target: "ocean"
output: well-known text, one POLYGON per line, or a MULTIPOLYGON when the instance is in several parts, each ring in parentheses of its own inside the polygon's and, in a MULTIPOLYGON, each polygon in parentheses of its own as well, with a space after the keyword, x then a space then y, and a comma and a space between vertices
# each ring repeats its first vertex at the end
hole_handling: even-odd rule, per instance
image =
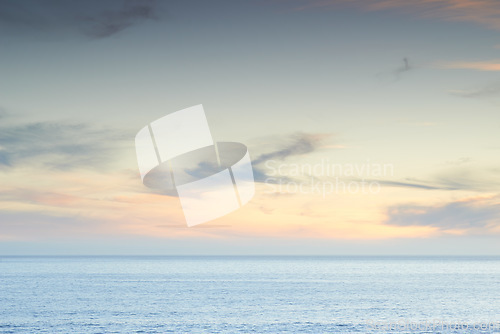
POLYGON ((259 256, 136 256, 4 257, 0 258, 0 333, 500 333, 500 257, 331 257, 259 256))

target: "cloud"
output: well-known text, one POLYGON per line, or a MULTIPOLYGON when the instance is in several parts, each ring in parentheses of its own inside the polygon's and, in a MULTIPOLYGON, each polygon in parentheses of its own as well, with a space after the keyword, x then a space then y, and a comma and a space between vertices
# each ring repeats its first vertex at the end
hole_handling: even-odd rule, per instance
POLYGON ((316 150, 321 147, 324 139, 325 139, 331 136, 327 134, 315 134, 299 133, 291 135, 286 139, 287 143, 283 145, 279 149, 266 153, 262 154, 252 161, 254 165, 258 165, 268 160, 274 159, 279 160, 284 160, 289 157, 292 156, 302 155, 310 153, 316 150))
POLYGON ((500 188, 500 169, 497 165, 481 166, 468 159, 457 160, 454 165, 449 165, 450 162, 446 162, 449 166, 435 173, 429 180, 426 184, 435 185, 443 189, 472 191, 483 192, 497 192, 500 188))
POLYGON ((412 65, 408 57, 406 57, 401 60, 401 64, 399 66, 392 70, 387 72, 378 74, 379 78, 386 79, 390 81, 395 81, 399 80, 404 73, 409 72, 417 68, 413 65, 412 65))
POLYGON ((252 164, 254 169, 254 179, 261 182, 268 178, 266 170, 261 167, 262 164, 269 160, 277 160, 282 161, 290 157, 305 155, 316 151, 324 147, 324 140, 332 136, 329 134, 319 134, 297 133, 291 135, 284 139, 284 144, 282 138, 280 141, 279 148, 263 154, 252 160, 252 164))
POLYGON ((38 122, 0 127, 0 167, 14 167, 25 164, 35 165, 39 167, 64 170, 75 168, 102 168, 113 159, 126 141, 134 136, 128 132, 114 129, 99 129, 87 124, 77 124, 38 122))
POLYGON ((500 174, 497 168, 476 168, 464 166, 460 166, 438 173, 433 178, 431 182, 445 188, 460 190, 464 190, 484 192, 494 192, 500 190, 500 174))
MULTIPOLYGON (((395 180, 379 179, 368 179, 364 178, 364 182, 376 182, 382 186, 428 190, 455 191, 497 192, 500 187, 500 174, 499 169, 494 166, 476 166, 470 158, 463 157, 453 161, 447 161, 443 164, 448 166, 441 171, 437 172, 425 179, 408 178, 395 180)), ((285 160, 291 157, 309 154, 330 146, 324 144, 325 140, 332 136, 327 134, 299 134, 291 135, 285 138, 281 145, 277 145, 277 149, 262 154, 253 160, 254 177, 257 182, 276 183, 282 182, 285 183, 299 180, 296 178, 293 179, 289 176, 277 176, 264 165, 266 161, 275 160, 280 161, 285 160)), ((331 181, 331 178, 319 178, 324 181, 331 181)))
POLYGON ((82 17, 82 20, 89 22, 89 25, 85 31, 88 36, 99 38, 111 36, 141 21, 157 19, 157 15, 155 13, 155 8, 152 1, 130 2, 132 1, 125 1, 121 7, 111 11, 106 11, 93 16, 82 17))
MULTIPOLYGON (((246 152, 246 146, 236 143, 219 143, 218 146, 221 164, 219 165, 216 159, 215 152, 209 147, 197 150, 172 160, 173 172, 177 184, 183 184, 212 175, 219 172, 223 169, 232 166, 243 157, 246 152)), ((268 179, 267 170, 262 166, 266 161, 273 160, 283 161, 291 157, 305 155, 329 146, 324 144, 324 140, 331 136, 327 134, 296 133, 285 137, 266 139, 266 146, 276 147, 275 149, 259 155, 252 160, 252 164, 254 173, 254 180, 258 182, 263 182, 268 179)), ((169 179, 163 176, 170 173, 169 166, 163 165, 150 172, 144 180, 145 184, 157 193, 172 196, 176 196, 176 192, 169 179)), ((280 177, 282 181, 289 180, 285 177, 280 177)), ((250 152, 255 152, 255 150, 250 149, 250 152)))
MULTIPOLYGON (((500 71, 500 60, 494 60, 490 61, 483 61, 469 62, 465 61, 447 62, 443 62, 435 64, 435 67, 443 69, 460 69, 481 71, 492 72, 500 71)), ((455 89, 447 91, 452 95, 467 98, 475 98, 490 97, 500 95, 500 82, 495 82, 493 83, 487 84, 477 88, 465 90, 459 90, 455 89)))
POLYGON ((449 93, 455 96, 467 98, 473 98, 492 97, 500 95, 500 83, 492 83, 478 88, 467 90, 450 90, 449 93))
POLYGON ((411 182, 394 181, 382 180, 364 180, 367 182, 376 182, 382 186, 395 187, 412 188, 430 190, 457 190, 459 189, 455 187, 451 187, 444 185, 431 185, 423 183, 411 182))
POLYGON ((500 187, 500 169, 493 167, 485 167, 473 166, 471 158, 461 158, 454 161, 447 161, 443 164, 448 166, 443 170, 432 175, 425 180, 421 180, 413 178, 408 178, 396 181, 375 179, 365 179, 366 182, 376 182, 383 186, 409 188, 429 190, 436 190, 453 191, 457 190, 483 192, 497 192, 500 187))
POLYGON ((438 206, 399 205, 390 207, 387 212, 388 217, 384 224, 402 226, 429 226, 437 228, 442 231, 458 231, 470 233, 487 233, 495 230, 500 227, 500 204, 497 198, 476 198, 453 202, 438 206))
POLYGON ((403 64, 401 66, 394 70, 394 74, 397 76, 401 75, 402 73, 407 72, 413 69, 415 67, 411 66, 409 59, 406 57, 402 60, 403 64))
POLYGON ((2 2, 2 9, 0 13, 0 26, 8 30, 17 32, 22 31, 33 33, 46 32, 52 33, 56 32, 63 33, 69 32, 78 33, 93 38, 101 38, 108 37, 146 20, 155 20, 163 17, 162 12, 153 0, 119 0, 101 1, 97 0, 77 1, 53 0, 7 0, 2 2))
POLYGON ((472 61, 466 62, 468 61, 445 62, 437 63, 435 67, 446 69, 465 69, 481 71, 500 71, 500 60, 493 60, 491 61, 472 61))
MULTIPOLYGON (((493 72, 500 71, 500 60, 494 60, 492 61, 483 61, 469 62, 465 61, 451 62, 443 62, 435 64, 435 67, 443 69, 460 69, 493 72)), ((449 90, 450 94, 455 96, 467 98, 476 98, 496 96, 500 94, 500 83, 499 82, 488 84, 481 87, 467 90, 449 90)))
POLYGON ((341 5, 357 7, 367 11, 380 11, 397 10, 412 15, 427 19, 435 19, 447 21, 465 22, 478 24, 491 29, 500 29, 500 3, 496 0, 429 0, 415 1, 393 0, 315 0, 311 1, 302 1, 303 5, 296 7, 297 10, 301 10, 313 8, 335 7, 341 5))

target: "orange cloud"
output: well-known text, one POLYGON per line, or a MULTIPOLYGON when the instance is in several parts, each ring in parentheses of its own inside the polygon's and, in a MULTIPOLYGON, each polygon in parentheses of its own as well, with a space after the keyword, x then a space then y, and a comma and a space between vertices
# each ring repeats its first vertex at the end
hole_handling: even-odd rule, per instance
POLYGON ((305 9, 313 7, 329 7, 339 5, 352 5, 370 11, 392 10, 395 9, 424 18, 438 19, 442 20, 451 21, 468 22, 482 25, 492 29, 500 29, 500 1, 496 0, 422 0, 418 1, 412 0, 314 0, 297 9, 305 9))
MULTIPOLYGON (((161 238, 180 238, 199 237, 215 239, 250 237, 263 237, 293 239, 308 238, 346 240, 372 240, 406 238, 427 238, 445 233, 435 226, 405 226, 385 224, 387 203, 398 202, 404 198, 406 202, 417 202, 424 206, 434 206, 434 198, 430 199, 426 190, 411 190, 400 188, 384 188, 383 193, 374 195, 352 194, 334 194, 324 197, 320 194, 304 193, 278 194, 270 192, 269 185, 258 183, 255 198, 242 208, 215 221, 192 228, 187 228, 179 199, 151 193, 141 185, 139 177, 124 171, 107 174, 87 171, 47 172, 42 179, 30 169, 13 171, 11 175, 0 188, 0 212, 25 214, 24 221, 15 230, 3 230, 0 239, 13 238, 41 238, 45 236, 103 235, 118 236, 122 235, 145 236, 161 238), (37 222, 38 214, 44 219, 37 222)), ((424 214, 426 211, 413 211, 406 209, 405 214, 424 214)), ((478 202, 491 199, 483 197, 477 197, 478 202)), ((459 234, 464 232, 447 230, 444 232, 459 234)), ((476 198, 462 196, 467 201, 472 201, 476 198)))
POLYGON ((500 60, 494 61, 489 61, 467 62, 453 62, 437 64, 437 67, 447 69, 466 69, 482 71, 500 71, 500 60))

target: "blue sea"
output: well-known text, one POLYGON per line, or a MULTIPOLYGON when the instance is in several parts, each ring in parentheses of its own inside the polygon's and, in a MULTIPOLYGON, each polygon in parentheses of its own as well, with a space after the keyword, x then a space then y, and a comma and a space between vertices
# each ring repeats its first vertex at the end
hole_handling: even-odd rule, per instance
POLYGON ((268 257, 264 256, 196 257, 131 257, 0 257, 0 333, 500 333, 500 257, 268 257))

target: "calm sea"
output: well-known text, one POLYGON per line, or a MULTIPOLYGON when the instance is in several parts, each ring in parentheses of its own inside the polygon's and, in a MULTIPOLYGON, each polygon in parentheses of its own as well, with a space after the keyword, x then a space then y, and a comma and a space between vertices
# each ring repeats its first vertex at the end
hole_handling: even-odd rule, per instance
POLYGON ((500 258, 495 257, 206 257, 0 257, 0 333, 474 333, 500 333, 500 258))

